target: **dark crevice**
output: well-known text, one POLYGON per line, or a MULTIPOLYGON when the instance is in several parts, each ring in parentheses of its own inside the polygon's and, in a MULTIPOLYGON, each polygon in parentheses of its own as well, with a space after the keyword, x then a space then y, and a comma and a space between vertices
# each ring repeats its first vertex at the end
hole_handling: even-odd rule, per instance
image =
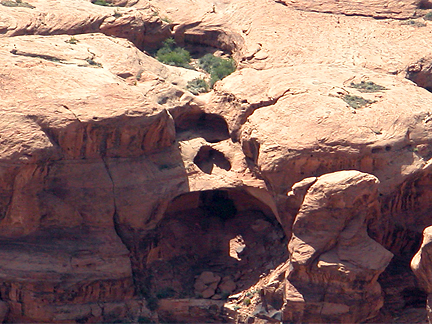
MULTIPOLYGON (((129 246, 124 238, 122 234, 122 230, 119 223, 119 217, 117 207, 116 197, 115 186, 113 178, 108 164, 106 160, 106 157, 102 157, 102 161, 104 165, 112 186, 113 206, 114 209, 113 214, 113 220, 114 230, 116 234, 124 245, 128 251, 130 251, 129 246)), ((132 254, 131 252, 129 257, 131 264, 132 273, 134 273, 133 261, 132 258, 132 254)), ((137 283, 135 278, 134 274, 132 275, 135 287, 136 292, 139 291, 137 283)))
MULTIPOLYGON (((245 110, 238 116, 234 127, 232 131, 231 137, 234 141, 238 141, 239 137, 239 133, 241 128, 245 123, 250 116, 258 109, 267 107, 275 105, 278 101, 288 93, 289 93, 290 89, 288 89, 279 96, 275 98, 272 98, 255 103, 249 104, 245 110)), ((239 99, 227 98, 228 101, 236 100, 239 105, 243 105, 248 104, 247 100, 240 101, 239 99)))
POLYGON ((10 51, 11 54, 29 57, 38 58, 54 62, 60 62, 61 60, 62 59, 53 56, 40 54, 24 52, 16 49, 14 49, 10 51))
POLYGON ((82 122, 81 121, 75 113, 67 106, 63 104, 61 106, 67 110, 71 113, 72 113, 74 117, 75 117, 78 122, 82 122))
POLYGON ((242 142, 242 149, 247 159, 248 159, 254 164, 256 164, 258 160, 260 149, 260 144, 257 138, 251 138, 242 142))
POLYGON ((113 216, 113 220, 117 235, 122 239, 122 238, 117 231, 118 223, 118 219, 117 206, 116 199, 115 186, 113 178, 107 162, 105 157, 101 157, 102 161, 104 165, 108 176, 110 180, 112 186, 113 204, 114 211, 113 216))
POLYGON ((408 308, 425 308, 427 295, 418 285, 418 283, 410 268, 411 257, 408 255, 395 255, 386 269, 380 276, 378 280, 382 288, 384 295, 384 304, 381 312, 393 314, 396 316, 408 308))

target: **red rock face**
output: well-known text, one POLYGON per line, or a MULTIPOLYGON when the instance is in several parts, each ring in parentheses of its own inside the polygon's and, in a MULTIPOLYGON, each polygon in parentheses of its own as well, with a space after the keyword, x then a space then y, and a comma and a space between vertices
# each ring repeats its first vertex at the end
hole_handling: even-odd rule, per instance
POLYGON ((392 254, 368 236, 366 226, 368 218, 380 217, 377 195, 378 179, 372 176, 353 171, 342 171, 319 177, 315 183, 309 188, 293 226, 293 235, 289 244, 292 269, 287 276, 291 284, 290 295, 296 294, 304 300, 303 314, 293 314, 290 309, 291 298, 287 298, 286 311, 287 320, 312 322, 317 320, 322 321, 356 322, 367 314, 367 318, 373 318, 383 304, 381 290, 377 281, 378 276, 387 266, 392 258, 392 254), (310 288, 314 293, 310 293, 310 288))
POLYGON ((429 288, 428 231, 411 267, 421 283, 419 287, 407 265, 419 246, 423 229, 432 225, 430 197, 431 111, 429 42, 428 1, 275 1, 259 2, 247 0, 231 1, 138 0, 88 1, 11 1, 0 3, 0 273, 0 317, 7 322, 181 322, 185 323, 360 322, 421 322, 429 288), (168 36, 197 55, 209 53, 234 56, 238 71, 217 82, 209 94, 194 95, 187 90, 188 81, 209 76, 202 70, 163 65, 151 55, 168 36))
POLYGON ((146 257, 146 266, 152 274, 152 286, 160 288, 171 287, 176 291, 175 296, 181 295, 191 298, 201 295, 205 298, 219 299, 248 288, 256 281, 263 272, 286 260, 287 252, 285 247, 286 237, 276 219, 264 205, 252 197, 240 191, 204 191, 181 196, 172 203, 179 207, 170 207, 155 232, 151 249, 146 257), (214 287, 208 289, 201 285, 196 286, 197 277, 210 270, 219 279, 203 283, 207 286, 214 283, 214 287), (262 210, 269 212, 267 216, 262 210))

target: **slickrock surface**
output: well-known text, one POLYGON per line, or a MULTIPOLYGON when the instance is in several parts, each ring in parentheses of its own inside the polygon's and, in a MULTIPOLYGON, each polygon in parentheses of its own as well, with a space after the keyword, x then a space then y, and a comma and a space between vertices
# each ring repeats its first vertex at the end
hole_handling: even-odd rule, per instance
POLYGON ((395 19, 409 18, 415 15, 417 9, 422 8, 422 9, 431 8, 432 4, 428 1, 419 0, 405 1, 387 1, 385 2, 377 0, 368 1, 367 3, 363 1, 337 1, 320 0, 311 2, 306 0, 282 0, 275 2, 281 3, 287 6, 306 11, 314 11, 324 13, 329 13, 349 15, 357 15, 378 18, 397 18, 395 19))
POLYGON ((0 253, 0 318, 7 322, 229 322, 233 323, 312 322, 426 322, 426 298, 430 292, 430 263, 427 252, 431 218, 432 96, 430 38, 429 1, 381 1, 121 0, 109 1, 105 7, 85 0, 0 1, 0 253), (206 76, 205 71, 164 65, 154 58, 155 52, 169 36, 197 57, 210 53, 233 56, 238 70, 216 84, 209 94, 194 95, 187 90, 188 81, 206 76), (411 264, 419 283, 408 265, 420 245, 424 228, 423 244, 411 264))

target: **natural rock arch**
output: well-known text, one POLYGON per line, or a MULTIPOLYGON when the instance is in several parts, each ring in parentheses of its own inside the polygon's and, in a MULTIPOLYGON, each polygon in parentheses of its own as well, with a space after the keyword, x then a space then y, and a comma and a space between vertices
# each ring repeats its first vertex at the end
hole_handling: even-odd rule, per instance
POLYGON ((179 298, 202 298, 225 299, 228 295, 248 288, 256 282, 261 274, 275 268, 289 257, 286 248, 287 239, 271 208, 242 189, 219 189, 217 190, 197 191, 179 195, 172 200, 167 209, 162 220, 154 231, 153 240, 144 259, 150 280, 149 283, 151 291, 160 298, 174 297, 179 298), (214 278, 212 282, 202 284, 207 281, 207 277, 214 278), (168 295, 161 292, 171 291, 168 295))

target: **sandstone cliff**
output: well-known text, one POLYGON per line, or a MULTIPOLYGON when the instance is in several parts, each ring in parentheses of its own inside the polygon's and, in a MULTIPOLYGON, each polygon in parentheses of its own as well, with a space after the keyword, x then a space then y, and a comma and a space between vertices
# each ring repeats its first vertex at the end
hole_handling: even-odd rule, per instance
POLYGON ((0 317, 7 322, 192 322, 270 323, 425 322, 427 301, 430 305, 430 262, 428 254, 431 218, 432 96, 431 73, 429 1, 285 1, 129 0, 103 1, 6 0, 0 2, 0 145, 0 317), (216 83, 209 93, 195 95, 188 91, 187 82, 208 76, 203 69, 166 66, 154 58, 156 51, 170 36, 196 59, 208 53, 235 58, 237 71, 216 83))

